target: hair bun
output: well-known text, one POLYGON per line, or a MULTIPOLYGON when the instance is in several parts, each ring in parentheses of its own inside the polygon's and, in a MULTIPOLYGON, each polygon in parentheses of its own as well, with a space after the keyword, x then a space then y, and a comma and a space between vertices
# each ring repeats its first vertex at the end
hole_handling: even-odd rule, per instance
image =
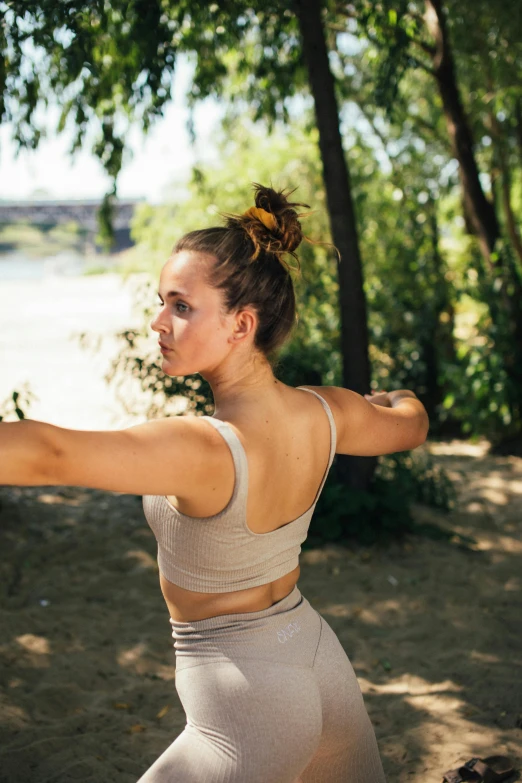
POLYGON ((243 213, 244 216, 248 216, 260 220, 268 230, 274 233, 278 231, 278 225, 277 220, 273 214, 260 207, 251 207, 243 213))
POLYGON ((239 225, 249 236, 254 246, 254 251, 250 260, 255 261, 262 251, 276 255, 281 263, 290 271, 291 268, 282 257, 286 253, 291 255, 299 262, 295 252, 303 238, 299 215, 294 208, 299 206, 309 208, 307 204, 296 202, 290 202, 288 198, 295 190, 282 190, 278 191, 253 182, 255 193, 255 206, 248 209, 241 215, 227 216, 227 226, 231 228, 239 225))

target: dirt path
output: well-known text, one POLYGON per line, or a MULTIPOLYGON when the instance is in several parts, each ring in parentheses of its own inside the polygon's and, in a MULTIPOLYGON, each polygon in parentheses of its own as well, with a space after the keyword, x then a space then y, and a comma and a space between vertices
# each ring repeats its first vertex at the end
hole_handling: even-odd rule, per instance
MULTIPOLYGON (((0 488, 1 603, 0 783, 133 783, 183 728, 184 719, 174 687, 175 668, 168 618, 158 587, 154 540, 145 522, 139 497, 75 488, 0 488)), ((389 783, 439 783, 443 771, 472 756, 507 752, 522 768, 522 458, 486 456, 487 444, 429 443, 429 450, 459 484, 459 507, 448 516, 417 505, 415 517, 456 531, 451 541, 415 537, 382 550, 331 548, 304 552, 300 589, 334 628, 355 666, 376 731, 389 783)))

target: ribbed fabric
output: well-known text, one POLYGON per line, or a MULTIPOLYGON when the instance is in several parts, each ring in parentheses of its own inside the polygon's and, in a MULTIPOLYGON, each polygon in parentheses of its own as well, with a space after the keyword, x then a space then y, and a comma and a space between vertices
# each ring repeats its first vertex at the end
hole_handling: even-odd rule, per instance
POLYGON ((254 612, 223 615, 188 623, 171 620, 176 656, 176 689, 188 719, 184 730, 143 775, 137 783, 297 783, 385 783, 376 740, 352 666, 333 630, 295 587, 288 596, 266 609, 254 612))
POLYGON ((335 422, 329 406, 322 396, 310 389, 298 386, 318 397, 326 411, 330 425, 330 453, 326 470, 312 506, 296 519, 271 532, 258 534, 248 528, 246 520, 246 508, 248 488, 248 464, 244 449, 239 439, 227 423, 210 416, 204 416, 221 434, 230 448, 235 468, 235 482, 232 496, 226 507, 218 514, 203 518, 195 518, 182 514, 163 496, 143 495, 143 507, 145 516, 158 541, 158 568, 167 580, 186 589, 206 593, 218 593, 240 590, 269 583, 285 575, 298 566, 302 543, 306 539, 311 519, 335 455, 336 441, 335 422))

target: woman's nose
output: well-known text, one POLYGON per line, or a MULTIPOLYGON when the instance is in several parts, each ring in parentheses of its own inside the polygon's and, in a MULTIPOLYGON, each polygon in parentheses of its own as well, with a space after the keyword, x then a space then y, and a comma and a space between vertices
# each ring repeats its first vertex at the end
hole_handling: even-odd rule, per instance
POLYGON ((160 320, 160 316, 156 315, 153 319, 150 324, 152 330, 159 332, 164 331, 166 331, 166 327, 161 325, 160 320))

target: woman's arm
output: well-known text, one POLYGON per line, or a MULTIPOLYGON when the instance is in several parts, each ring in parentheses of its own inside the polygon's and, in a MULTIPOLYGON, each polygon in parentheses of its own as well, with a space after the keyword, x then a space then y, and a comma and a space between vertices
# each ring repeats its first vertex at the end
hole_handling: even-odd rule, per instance
POLYGON ((51 425, 38 421, 25 419, 17 422, 0 422, 0 484, 29 486, 42 484, 42 469, 48 458, 48 441, 46 434, 51 425))
POLYGON ((0 422, 0 483, 25 486, 58 485, 80 486, 133 494, 184 495, 193 491, 205 475, 218 475, 223 466, 224 452, 231 456, 223 440, 213 427, 195 417, 169 417, 148 422, 122 430, 110 431, 92 431, 72 430, 33 420, 26 420, 10 423, 0 422))
POLYGON ((337 453, 358 456, 376 456, 413 449, 425 442, 429 428, 429 420, 424 406, 411 390, 398 390, 387 393, 376 394, 374 402, 350 390, 339 387, 315 387, 321 394, 324 389, 326 401, 332 402, 337 426, 337 453))

